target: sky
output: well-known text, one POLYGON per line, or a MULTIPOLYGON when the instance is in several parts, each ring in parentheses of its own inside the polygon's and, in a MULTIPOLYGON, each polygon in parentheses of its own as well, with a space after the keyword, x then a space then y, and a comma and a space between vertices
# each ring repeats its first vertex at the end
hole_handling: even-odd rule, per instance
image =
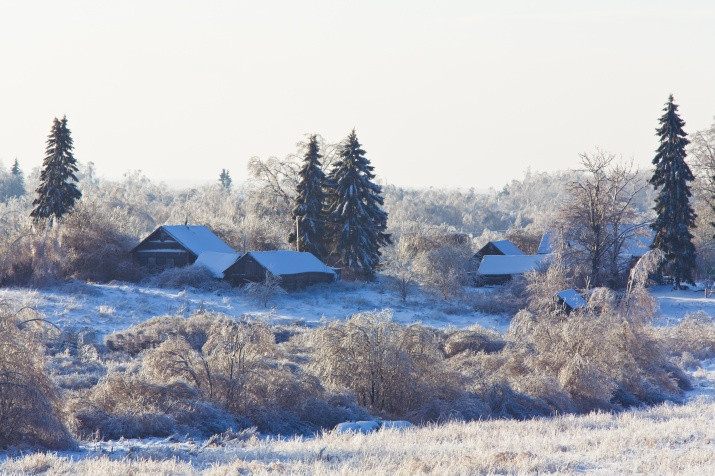
POLYGON ((0 159, 7 168, 16 157, 25 171, 40 166, 53 117, 67 115, 79 162, 94 162, 99 176, 115 180, 128 171, 141 170, 151 179, 174 185, 216 182, 222 168, 228 169, 236 182, 247 178, 246 165, 250 157, 288 156, 309 133, 320 133, 329 143, 343 140, 354 127, 381 181, 407 187, 500 187, 530 170, 548 171, 578 167, 578 154, 600 147, 648 168, 658 143, 654 132, 668 95, 673 93, 687 132, 705 129, 715 122, 715 4, 711 1, 486 1, 363 0, 247 1, 123 0, 119 2, 3 0, 0 8, 0 159))

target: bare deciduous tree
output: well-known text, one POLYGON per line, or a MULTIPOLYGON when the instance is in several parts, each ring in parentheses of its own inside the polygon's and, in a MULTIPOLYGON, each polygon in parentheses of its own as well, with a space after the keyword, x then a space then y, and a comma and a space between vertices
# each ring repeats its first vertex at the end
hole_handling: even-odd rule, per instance
POLYGON ((410 242, 403 237, 396 243, 385 249, 383 263, 383 273, 395 279, 395 285, 400 295, 402 302, 406 301, 409 292, 412 286, 416 284, 417 273, 414 269, 414 261, 416 253, 410 242))
POLYGON ((634 200, 647 185, 640 180, 631 163, 623 163, 613 154, 597 149, 593 154, 584 153, 580 155, 582 167, 580 177, 569 184, 569 197, 561 208, 558 219, 560 227, 563 231, 564 239, 572 245, 566 253, 566 258, 586 264, 587 270, 587 277, 591 285, 599 286, 606 282, 611 285, 616 285, 621 271, 620 255, 625 243, 646 231, 646 223, 639 215, 634 205, 634 200))

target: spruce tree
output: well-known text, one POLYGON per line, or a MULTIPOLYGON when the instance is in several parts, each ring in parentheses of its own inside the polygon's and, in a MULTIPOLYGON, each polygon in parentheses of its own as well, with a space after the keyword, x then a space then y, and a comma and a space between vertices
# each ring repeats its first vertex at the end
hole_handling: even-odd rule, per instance
POLYGON ((13 165, 11 169, 11 174, 9 182, 9 186, 7 192, 7 197, 20 197, 26 194, 24 178, 22 171, 19 166, 19 162, 16 158, 13 165))
POLYGON ((696 215, 690 203, 691 193, 689 183, 695 179, 686 161, 686 146, 689 142, 683 129, 684 122, 677 114, 678 107, 674 102, 671 94, 664 108, 664 113, 660 120, 660 127, 655 130, 660 137, 660 145, 653 160, 655 170, 650 182, 657 191, 654 209, 658 215, 651 227, 656 233, 652 247, 660 249, 665 253, 667 268, 674 278, 676 288, 680 288, 682 282, 693 283, 693 270, 695 266, 695 250, 689 229, 694 227, 696 215))
POLYGON ((230 191, 232 183, 232 180, 229 173, 227 169, 222 169, 222 172, 220 173, 219 180, 220 185, 226 190, 230 191))
POLYGON ((321 167, 321 157, 317 135, 311 135, 309 140, 301 169, 299 173, 299 180, 296 190, 295 206, 292 213, 293 224, 298 224, 289 235, 289 243, 295 243, 298 239, 298 250, 307 251, 322 259, 325 257, 325 219, 324 215, 325 199, 323 188, 326 177, 321 167))
POLYGON ((11 170, 12 175, 17 176, 15 177, 22 176, 22 172, 19 166, 19 162, 17 158, 15 158, 15 160, 11 170))
POLYGON ((32 203, 37 207, 31 211, 31 216, 36 220, 49 219, 51 223, 59 220, 74 207, 76 201, 81 198, 81 193, 78 189, 76 184, 78 180, 75 174, 78 170, 76 160, 73 155, 73 142, 67 124, 67 119, 65 115, 61 121, 54 117, 52 128, 47 140, 46 155, 43 161, 43 168, 40 174, 40 184, 36 191, 38 196, 32 203))
POLYGON ((371 278, 380 263, 380 246, 391 243, 390 235, 385 232, 387 224, 387 214, 382 208, 383 202, 381 187, 372 181, 375 177, 373 169, 353 130, 339 150, 339 157, 333 165, 327 181, 329 189, 329 219, 333 224, 335 245, 341 265, 361 273, 367 278, 371 278))

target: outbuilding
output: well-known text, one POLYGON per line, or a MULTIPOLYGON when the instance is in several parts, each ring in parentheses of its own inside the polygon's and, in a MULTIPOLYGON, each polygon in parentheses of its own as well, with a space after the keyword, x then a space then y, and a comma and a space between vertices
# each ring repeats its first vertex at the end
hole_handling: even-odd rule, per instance
POLYGON ((225 278, 235 285, 240 285, 252 282, 263 282, 269 274, 280 278, 280 286, 292 290, 319 283, 329 283, 338 279, 335 271, 309 252, 301 252, 286 250, 277 250, 275 251, 250 251, 238 258, 224 273, 225 278))
POLYGON ((564 310, 567 315, 576 310, 584 308, 588 306, 587 302, 580 293, 573 289, 568 289, 558 292, 555 296, 558 305, 564 310))
POLYGON ((521 275, 538 268, 546 259, 546 255, 485 255, 481 262, 477 274, 478 281, 483 284, 503 284, 507 282, 514 276, 521 275))

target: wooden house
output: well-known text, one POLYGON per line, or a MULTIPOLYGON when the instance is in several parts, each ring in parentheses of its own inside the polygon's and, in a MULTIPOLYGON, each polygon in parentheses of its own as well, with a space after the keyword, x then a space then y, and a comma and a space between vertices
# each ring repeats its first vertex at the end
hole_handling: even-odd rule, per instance
POLYGON ((203 252, 213 252, 235 254, 235 251, 214 234, 211 230, 204 226, 190 225, 163 225, 158 228, 136 246, 130 253, 139 264, 147 266, 155 266, 164 268, 186 266, 194 263, 203 252))
POLYGON ((544 255, 485 255, 481 261, 477 274, 477 279, 480 284, 503 284, 509 281, 514 276, 524 274, 537 268, 543 263, 546 258, 544 255))
POLYGON ((474 255, 474 259, 480 260, 485 256, 502 255, 525 255, 525 253, 509 240, 499 240, 497 241, 491 241, 484 246, 474 255))
POLYGON ((280 285, 287 289, 296 289, 318 283, 329 283, 338 279, 335 271, 309 252, 301 252, 286 250, 278 250, 276 251, 254 251, 248 252, 236 260, 224 273, 225 278, 235 285, 241 285, 250 282, 261 282, 270 274, 280 278, 280 285))

